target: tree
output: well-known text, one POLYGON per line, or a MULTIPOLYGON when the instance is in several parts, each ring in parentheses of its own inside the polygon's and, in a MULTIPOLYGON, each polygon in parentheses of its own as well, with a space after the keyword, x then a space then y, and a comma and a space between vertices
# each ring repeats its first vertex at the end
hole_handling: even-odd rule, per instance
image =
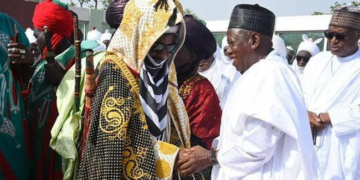
MULTIPOLYGON (((343 3, 335 2, 335 4, 331 6, 330 7, 331 12, 332 12, 336 9, 335 8, 342 6, 345 6, 349 4, 343 3)), ((355 7, 360 7, 360 1, 353 1, 348 5, 353 5, 355 7)), ((315 12, 311 15, 322 15, 325 13, 319 12, 315 12)))
POLYGON ((106 10, 113 1, 114 0, 102 0, 103 9, 106 10))
MULTIPOLYGON (((79 4, 80 2, 80 7, 84 7, 83 6, 84 3, 88 3, 90 1, 88 0, 78 0, 79 4)), ((71 0, 71 2, 72 2, 72 1, 71 0)))
POLYGON ((195 13, 190 10, 191 9, 186 8, 184 11, 185 16, 187 14, 191 14, 195 19, 199 19, 199 18, 195 13))
POLYGON ((76 4, 71 0, 70 1, 70 2, 66 4, 69 6, 76 7, 76 4))

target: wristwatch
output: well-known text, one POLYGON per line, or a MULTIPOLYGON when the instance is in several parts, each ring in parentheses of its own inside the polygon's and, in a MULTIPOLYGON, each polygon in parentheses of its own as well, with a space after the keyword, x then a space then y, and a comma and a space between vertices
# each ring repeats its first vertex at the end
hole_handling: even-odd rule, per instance
POLYGON ((217 159, 216 158, 216 152, 218 151, 213 148, 211 148, 211 161, 212 165, 217 165, 218 163, 217 159))

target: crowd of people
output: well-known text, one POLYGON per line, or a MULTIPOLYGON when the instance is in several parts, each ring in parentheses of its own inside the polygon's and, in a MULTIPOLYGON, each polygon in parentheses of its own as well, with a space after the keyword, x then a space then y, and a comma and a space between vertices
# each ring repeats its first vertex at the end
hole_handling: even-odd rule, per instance
POLYGON ((106 21, 114 31, 112 35, 108 29, 103 34, 94 27, 88 32, 85 41, 81 31, 77 28, 76 13, 70 11, 67 5, 57 0, 45 0, 36 6, 32 20, 35 27, 24 30, 18 22, 10 16, 0 11, 0 179, 13 180, 132 179, 225 179, 328 180, 332 179, 351 180, 360 179, 360 51, 358 45, 360 38, 360 10, 351 6, 344 6, 334 9, 328 29, 323 33, 329 43, 330 51, 320 51, 318 45, 323 39, 313 39, 304 34, 297 50, 287 47, 283 39, 273 33, 276 18, 273 12, 259 5, 239 4, 232 11, 227 32, 220 46, 204 22, 184 13, 179 0, 114 0, 106 11, 106 21))

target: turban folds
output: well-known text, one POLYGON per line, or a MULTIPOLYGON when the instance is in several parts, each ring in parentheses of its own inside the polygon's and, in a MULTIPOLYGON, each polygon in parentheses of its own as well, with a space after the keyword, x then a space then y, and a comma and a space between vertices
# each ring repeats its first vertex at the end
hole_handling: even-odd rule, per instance
POLYGON ((70 39, 72 31, 73 31, 73 25, 72 14, 68 11, 68 7, 64 4, 60 2, 53 0, 55 1, 49 0, 45 0, 37 5, 34 12, 33 21, 34 26, 38 29, 43 31, 44 30, 44 26, 47 26, 50 32, 55 33, 53 34, 58 34, 70 39))
POLYGON ((111 28, 116 29, 120 26, 121 22, 122 21, 125 8, 126 3, 130 0, 116 0, 110 4, 106 11, 106 21, 109 25, 111 28))
POLYGON ((198 61, 208 58, 214 54, 216 50, 217 46, 216 41, 213 35, 208 28, 199 21, 190 16, 185 16, 184 19, 186 26, 186 37, 184 45, 188 48, 188 50, 196 54, 197 58, 198 61))
MULTIPOLYGON (((46 0, 39 3, 36 7, 34 12, 33 21, 34 27, 44 32, 44 26, 48 27, 49 31, 53 33, 52 39, 51 40, 51 44, 54 51, 57 48, 65 36, 70 40, 73 29, 73 23, 72 14, 68 10, 68 6, 58 1, 54 0, 46 0)), ((43 52, 43 57, 44 59, 47 49, 46 47, 43 52)))
POLYGON ((308 38, 307 35, 304 34, 302 37, 303 38, 303 42, 301 42, 298 48, 297 53, 299 53, 301 51, 305 51, 309 52, 312 56, 315 56, 318 52, 319 54, 320 50, 318 46, 316 45, 322 41, 322 38, 320 38, 316 40, 313 43, 313 40, 308 38))
POLYGON ((235 6, 232 13, 230 18, 229 29, 232 28, 236 28, 248 30, 256 32, 272 37, 274 31, 275 21, 275 15, 269 10, 258 5, 259 4, 251 5, 245 4, 242 4, 235 6))

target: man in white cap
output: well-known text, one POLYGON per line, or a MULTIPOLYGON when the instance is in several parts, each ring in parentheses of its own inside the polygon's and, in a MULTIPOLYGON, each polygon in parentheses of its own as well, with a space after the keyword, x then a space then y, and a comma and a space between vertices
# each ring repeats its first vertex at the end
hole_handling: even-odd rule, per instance
POLYGON ((303 80, 303 72, 305 68, 311 57, 312 57, 319 53, 320 51, 319 47, 316 45, 322 41, 322 38, 320 38, 315 41, 313 41, 313 39, 307 37, 307 35, 303 34, 302 36, 303 40, 300 44, 297 51, 297 54, 295 62, 292 64, 292 68, 294 69, 298 76, 301 83, 303 80))
POLYGON ((101 42, 105 44, 107 48, 109 44, 111 39, 112 35, 108 29, 107 30, 106 28, 105 33, 104 32, 101 36, 101 42))
POLYGON ((336 179, 351 180, 360 179, 360 96, 360 51, 357 44, 360 38, 360 13, 357 8, 345 7, 340 7, 334 10, 328 29, 324 34, 329 42, 330 48, 330 52, 321 52, 310 60, 304 71, 304 90, 305 98, 309 114, 310 122, 313 127, 313 135, 315 147, 318 156, 320 168, 319 180, 336 179))
POLYGON ((30 49, 32 53, 34 56, 34 62, 36 65, 38 61, 41 60, 41 56, 40 51, 37 45, 37 40, 35 36, 34 37, 34 32, 31 28, 27 28, 25 32, 26 35, 29 41, 30 45, 30 49))
POLYGON ((270 11, 258 5, 251 5, 241 4, 234 8, 227 33, 229 45, 227 52, 233 60, 233 65, 243 74, 236 82, 230 93, 222 114, 220 135, 217 142, 213 141, 213 147, 210 151, 197 146, 186 150, 185 157, 177 163, 184 175, 195 172, 213 164, 212 179, 225 180, 233 179, 252 180, 268 180, 272 179, 277 180, 315 180, 317 173, 317 161, 315 152, 311 141, 310 126, 307 121, 307 114, 300 85, 295 74, 283 59, 278 51, 272 48, 272 39, 275 23, 275 15, 270 11))

